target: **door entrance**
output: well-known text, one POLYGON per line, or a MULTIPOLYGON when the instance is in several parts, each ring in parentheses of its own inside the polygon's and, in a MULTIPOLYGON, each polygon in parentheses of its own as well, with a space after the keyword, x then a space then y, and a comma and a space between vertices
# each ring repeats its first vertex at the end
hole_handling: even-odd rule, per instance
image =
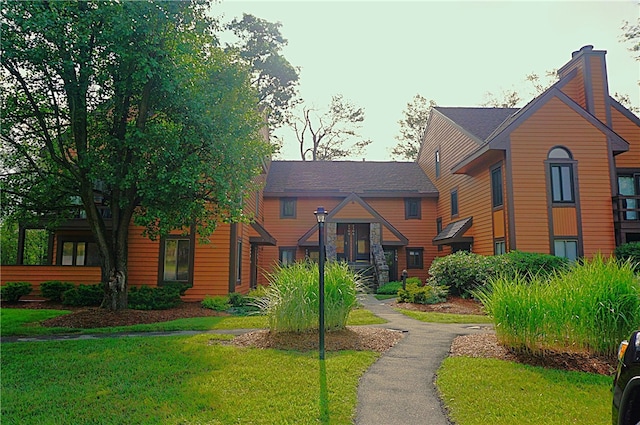
POLYGON ((368 264, 370 261, 370 256, 369 223, 338 223, 336 231, 336 243, 337 259, 351 263, 364 263, 368 264))

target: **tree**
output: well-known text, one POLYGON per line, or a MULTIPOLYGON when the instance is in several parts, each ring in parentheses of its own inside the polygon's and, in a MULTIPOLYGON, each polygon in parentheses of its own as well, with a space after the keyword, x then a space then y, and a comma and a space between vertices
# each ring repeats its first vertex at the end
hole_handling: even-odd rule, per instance
POLYGON ((635 25, 630 24, 627 20, 621 28, 623 31, 621 38, 621 42, 628 42, 631 44, 628 48, 629 51, 634 52, 636 61, 640 61, 640 18, 638 18, 635 25))
POLYGON ((236 56, 212 45, 214 23, 206 14, 210 2, 125 2, 115 1, 75 2, 3 2, 1 51, 3 115, 1 125, 2 149, 0 158, 3 214, 21 218, 69 218, 76 209, 83 210, 100 254, 102 280, 105 292, 103 306, 116 311, 127 307, 127 252, 130 221, 145 227, 145 235, 155 238, 172 230, 196 228, 202 238, 213 232, 219 222, 243 220, 240 199, 259 170, 262 158, 270 153, 270 146, 258 134, 263 121, 256 109, 257 93, 251 86, 249 71, 236 56))
POLYGON ((323 114, 312 108, 304 107, 301 118, 290 116, 289 122, 297 137, 301 159, 305 162, 310 154, 312 161, 329 161, 361 154, 371 140, 362 140, 357 131, 360 127, 365 118, 364 109, 356 106, 344 99, 342 95, 333 95, 328 111, 323 114))
POLYGON ((299 75, 299 69, 291 65, 281 53, 282 48, 287 45, 287 41, 280 32, 281 23, 273 23, 249 14, 243 14, 242 19, 235 19, 226 26, 240 39, 237 43, 227 45, 227 50, 233 50, 250 65, 253 77, 253 84, 257 87, 259 94, 259 102, 268 110, 268 121, 271 130, 279 127, 284 123, 287 112, 299 102, 296 100, 299 75))
POLYGON ((523 99, 530 99, 542 93, 550 87, 558 80, 557 69, 546 70, 543 79, 536 73, 526 74, 525 81, 529 83, 531 87, 528 93, 523 93, 515 89, 506 89, 502 90, 501 94, 497 95, 491 92, 485 93, 485 102, 480 105, 499 108, 513 108, 520 104, 523 99))
POLYGON ((403 111, 405 118, 398 121, 400 128, 400 134, 394 137, 400 142, 390 151, 394 156, 409 160, 416 160, 424 135, 432 108, 437 105, 434 100, 428 100, 419 94, 416 94, 411 102, 407 104, 407 108, 403 111))

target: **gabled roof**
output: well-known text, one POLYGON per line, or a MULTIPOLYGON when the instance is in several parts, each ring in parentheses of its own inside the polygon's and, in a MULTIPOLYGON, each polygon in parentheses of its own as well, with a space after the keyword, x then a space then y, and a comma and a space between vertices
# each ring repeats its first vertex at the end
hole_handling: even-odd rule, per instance
POLYGON ((264 190, 264 197, 287 196, 348 196, 351 192, 368 197, 437 197, 438 191, 417 163, 413 162, 318 161, 272 161, 264 190))
POLYGON ((475 107, 435 107, 433 108, 451 120, 453 123, 473 137, 480 143, 484 142, 501 123, 520 110, 518 108, 497 108, 475 107))
MULTIPOLYGON (((330 211, 326 218, 326 222, 341 222, 340 213, 345 207, 349 207, 353 213, 353 204, 360 210, 360 216, 357 221, 361 222, 380 223, 382 232, 382 244, 386 245, 403 246, 408 244, 408 239, 366 202, 356 194, 352 193, 331 211, 330 211)), ((298 246, 316 246, 319 244, 317 226, 313 225, 298 241, 298 246)), ((349 220, 354 221, 353 216, 349 220)))
POLYGON ((448 224, 431 242, 435 245, 446 245, 461 242, 473 242, 473 237, 463 237, 464 233, 471 227, 473 221, 473 217, 469 217, 448 224))

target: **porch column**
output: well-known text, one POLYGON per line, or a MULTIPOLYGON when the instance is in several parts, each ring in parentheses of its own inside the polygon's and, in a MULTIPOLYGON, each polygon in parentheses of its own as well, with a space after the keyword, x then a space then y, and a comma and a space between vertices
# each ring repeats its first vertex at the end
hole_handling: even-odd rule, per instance
POLYGON ((325 247, 326 253, 326 257, 328 261, 335 261, 337 258, 337 250, 336 246, 337 230, 337 223, 333 222, 327 222, 325 225, 325 230, 326 242, 325 247))

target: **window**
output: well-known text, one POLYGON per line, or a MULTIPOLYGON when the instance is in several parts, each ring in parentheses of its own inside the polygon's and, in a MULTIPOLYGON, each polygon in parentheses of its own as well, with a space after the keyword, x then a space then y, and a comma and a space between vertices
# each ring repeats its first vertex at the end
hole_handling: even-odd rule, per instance
POLYGON ((440 154, 439 150, 436 150, 435 153, 435 174, 436 178, 439 178, 440 176, 440 170, 441 166, 440 161, 440 154))
POLYGON ((494 242, 494 255, 501 255, 506 253, 506 244, 504 240, 499 240, 494 242))
POLYGON ((458 214, 458 193, 456 188, 455 190, 451 191, 451 215, 453 216, 457 216, 458 214))
MULTIPOLYGON (((439 235, 442 231, 443 230, 442 223, 442 218, 437 218, 436 223, 436 235, 439 235)), ((443 247, 442 245, 438 245, 438 251, 443 251, 443 247)))
POLYGON ((184 282, 189 281, 190 275, 190 266, 191 244, 190 239, 169 238, 164 241, 163 264, 163 281, 180 281, 184 282))
POLYGON ((503 187, 502 172, 502 168, 503 167, 499 166, 491 170, 492 199, 492 207, 497 208, 503 206, 503 187))
POLYGON ((280 218, 296 218, 296 198, 281 198, 280 203, 280 218))
POLYGON ((242 240, 238 238, 237 243, 237 249, 235 261, 236 261, 236 279, 239 283, 241 281, 242 263, 242 240))
POLYGON ((296 248, 294 247, 283 247, 279 249, 279 259, 282 266, 287 266, 291 265, 295 262, 296 252, 296 248))
POLYGON ((100 266, 100 259, 97 244, 92 242, 80 241, 63 241, 59 249, 58 260, 58 264, 64 265, 81 266, 100 266))
POLYGON ((551 190, 552 202, 557 203, 575 203, 574 182, 574 170, 575 164, 569 151, 561 147, 555 147, 549 153, 547 162, 549 166, 551 190))
POLYGON ((569 261, 573 261, 577 260, 578 256, 578 241, 569 239, 567 240, 554 240, 554 254, 559 257, 563 257, 568 259, 569 261))
POLYGON ((423 269, 423 248, 406 248, 407 260, 407 269, 423 269))
POLYGON ((405 198, 405 219, 421 219, 421 198, 405 198))
POLYGON ((313 248, 307 248, 305 254, 306 259, 312 262, 317 263, 319 262, 319 249, 313 248))

